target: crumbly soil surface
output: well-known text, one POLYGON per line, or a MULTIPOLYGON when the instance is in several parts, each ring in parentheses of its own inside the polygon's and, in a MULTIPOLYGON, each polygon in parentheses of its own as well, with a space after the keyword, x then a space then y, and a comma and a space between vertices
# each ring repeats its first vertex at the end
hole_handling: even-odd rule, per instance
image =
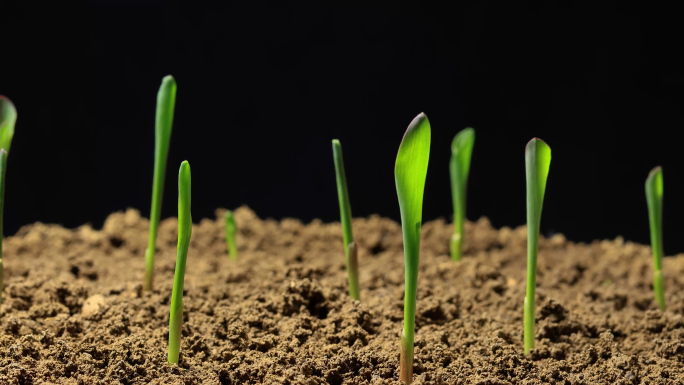
MULTIPOLYGON (((0 314, 0 384, 250 384, 397 384, 403 309, 404 264, 400 224, 377 216, 354 219, 354 231, 359 250, 361 302, 353 301, 348 295, 340 224, 315 221, 306 225, 296 220, 262 220, 246 207, 237 211, 239 261, 232 261, 226 256, 223 221, 205 219, 193 227, 185 281, 183 336, 180 365, 166 364, 169 307, 176 256, 177 220, 168 218, 160 226, 153 292, 142 292, 143 261, 149 223, 135 209, 111 215, 100 232, 87 225, 74 230, 38 223, 26 227, 4 241, 5 286, 0 314)), ((619 239, 582 244, 567 242, 561 234, 541 240, 537 277, 536 348, 528 355, 523 355, 522 334, 526 268, 526 228, 494 230, 485 218, 466 225, 465 256, 459 264, 449 260, 448 249, 451 226, 442 219, 423 224, 418 292, 414 372, 415 384, 684 384, 684 255, 664 259, 668 310, 661 312, 653 300, 650 248, 619 239)))

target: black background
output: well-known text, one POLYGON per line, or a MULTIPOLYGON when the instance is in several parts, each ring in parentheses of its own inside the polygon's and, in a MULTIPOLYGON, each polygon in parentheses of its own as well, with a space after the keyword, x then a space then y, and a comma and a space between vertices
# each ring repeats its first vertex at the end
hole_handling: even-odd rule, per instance
POLYGON ((21 8, 1 2, 2 50, 0 57, 0 93, 11 97, 20 112, 8 167, 5 212, 5 235, 33 221, 56 222, 72 228, 87 222, 99 227, 110 212, 133 206, 149 216, 152 171, 156 93, 162 77, 173 73, 179 85, 162 217, 176 215, 177 169, 186 158, 192 166, 193 218, 213 217, 215 208, 248 205, 261 217, 339 220, 330 140, 338 137, 343 145, 353 214, 399 217, 393 173, 396 152, 407 124, 424 110, 432 123, 432 145, 424 207, 424 220, 451 216, 448 165, 451 138, 463 127, 473 126, 477 134, 469 185, 468 218, 489 217, 495 226, 518 226, 525 222, 524 146, 535 135, 551 145, 553 156, 542 222, 543 233, 561 232, 578 242, 623 235, 630 240, 649 242, 644 182, 650 168, 661 164, 665 171, 665 247, 668 254, 684 251, 684 191, 680 133, 684 122, 684 64, 680 58, 682 25, 675 10, 631 7, 621 2, 592 3, 591 8, 552 2, 491 3, 474 0, 447 9, 429 5, 358 6, 237 4, 228 6, 91 8, 78 10, 21 8))

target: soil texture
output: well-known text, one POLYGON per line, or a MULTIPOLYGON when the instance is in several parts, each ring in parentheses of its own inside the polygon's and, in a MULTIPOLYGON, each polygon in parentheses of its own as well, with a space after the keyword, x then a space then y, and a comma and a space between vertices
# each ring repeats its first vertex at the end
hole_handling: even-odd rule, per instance
MULTIPOLYGON (((135 209, 110 215, 100 232, 87 225, 74 230, 38 223, 23 228, 4 242, 5 285, 0 313, 0 384, 398 384, 400 336, 402 326, 404 269, 401 229, 399 223, 376 216, 354 219, 354 232, 359 251, 361 302, 348 297, 340 223, 261 220, 246 207, 235 211, 238 234, 239 261, 229 261, 224 241, 223 211, 218 211, 216 220, 204 219, 193 227, 185 284, 183 338, 179 365, 166 364, 170 300, 176 255, 177 221, 169 218, 160 224, 153 292, 141 291, 148 223, 135 209)), ((559 234, 540 240, 537 283, 536 348, 527 356, 523 354, 522 336, 526 267, 526 227, 494 229, 485 218, 466 224, 464 260, 455 264, 447 255, 452 226, 442 219, 423 224, 418 292, 414 384, 684 384, 684 255, 668 257, 664 262, 668 311, 659 311, 653 297, 650 248, 620 239, 583 244, 571 243, 559 234)))

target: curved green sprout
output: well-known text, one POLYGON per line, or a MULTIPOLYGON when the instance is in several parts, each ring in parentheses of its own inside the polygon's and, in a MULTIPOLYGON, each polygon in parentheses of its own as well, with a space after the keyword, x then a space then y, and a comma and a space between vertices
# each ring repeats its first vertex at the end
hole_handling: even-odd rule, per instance
POLYGON ((360 301, 360 294, 358 278, 358 268, 357 249, 354 243, 352 228, 352 218, 344 167, 341 145, 338 139, 334 139, 332 142, 337 187, 341 221, 343 233, 343 240, 346 259, 346 264, 348 275, 349 292, 351 297, 360 301))
POLYGON ((646 179, 645 186, 648 208, 654 270, 654 282, 653 284, 656 301, 662 311, 666 311, 666 306, 664 292, 664 279, 662 273, 663 244, 662 231, 663 185, 663 174, 662 169, 659 165, 651 171, 646 179))
POLYGON ((421 113, 412 121, 407 130, 400 146, 395 165, 395 180, 401 215, 404 250, 405 272, 404 325, 401 340, 400 373, 400 379, 409 385, 413 380, 413 358, 415 323, 416 297, 422 212, 423 197, 430 152, 431 132, 430 126, 427 116, 421 113))
POLYGON ((9 152, 15 129, 15 126, 17 118, 17 111, 10 99, 0 94, 0 148, 5 149, 5 151, 9 152))
POLYGON ((527 200, 527 222, 528 244, 527 252, 528 256, 527 263, 527 290, 524 305, 524 351, 527 355, 535 344, 535 300, 536 278, 536 266, 540 223, 546 185, 551 159, 551 149, 547 144, 538 138, 534 138, 527 144, 525 152, 527 200))
POLYGON ((177 256, 170 310, 168 357, 169 364, 178 363, 180 348, 181 332, 183 313, 183 301, 184 279, 188 249, 192 230, 191 207, 191 174, 189 162, 183 161, 179 171, 178 188, 179 192, 178 205, 178 233, 177 256))
POLYGON ((144 290, 152 290, 153 283, 154 261, 154 257, 156 245, 157 229, 160 218, 164 181, 174 113, 177 86, 173 77, 169 75, 163 78, 157 97, 157 106, 155 124, 155 156, 153 182, 152 202, 150 218, 150 222, 148 246, 145 253, 145 265, 144 290))
POLYGON ((229 255, 232 260, 237 260, 238 255, 237 251, 236 238, 236 226, 233 211, 227 210, 224 215, 225 221, 226 242, 229 255))
POLYGON ((451 145, 452 155, 450 161, 450 174, 452 195, 454 214, 454 232, 450 241, 451 258, 455 261, 460 261, 462 254, 462 247, 464 231, 463 227, 465 218, 466 206, 467 185, 473 147, 475 139, 475 133, 473 128, 466 128, 458 133, 454 138, 451 145))
POLYGON ((4 286, 4 270, 2 250, 3 236, 3 223, 5 184, 7 158, 13 137, 17 118, 17 112, 15 107, 9 98, 0 95, 0 304, 3 302, 2 293, 4 286))

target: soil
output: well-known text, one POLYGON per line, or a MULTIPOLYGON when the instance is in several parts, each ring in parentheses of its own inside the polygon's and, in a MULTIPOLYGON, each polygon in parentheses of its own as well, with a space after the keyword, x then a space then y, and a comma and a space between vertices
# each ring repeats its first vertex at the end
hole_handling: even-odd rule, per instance
MULTIPOLYGON (((180 365, 166 364, 169 307, 176 254, 176 219, 167 219, 160 224, 154 292, 141 292, 148 223, 135 209, 111 215, 100 232, 86 225, 74 230, 38 223, 25 227, 4 242, 5 282, 0 318, 0 384, 238 384, 259 383, 294 384, 397 384, 403 309, 403 252, 400 226, 396 222, 376 216, 354 220, 354 230, 359 251, 361 303, 347 295, 340 223, 261 220, 247 208, 237 210, 239 261, 232 262, 226 255, 222 220, 204 220, 194 226, 187 265, 183 335, 180 365)), ((684 254, 664 260, 668 311, 659 311, 653 299, 650 248, 620 239, 582 244, 570 243, 560 234, 541 240, 538 270, 536 347, 529 356, 523 355, 522 336, 526 256, 526 228, 495 230, 485 218, 466 225, 465 256, 459 264, 447 257, 451 226, 443 220, 424 223, 422 235, 414 371, 416 384, 684 384, 684 254)))

